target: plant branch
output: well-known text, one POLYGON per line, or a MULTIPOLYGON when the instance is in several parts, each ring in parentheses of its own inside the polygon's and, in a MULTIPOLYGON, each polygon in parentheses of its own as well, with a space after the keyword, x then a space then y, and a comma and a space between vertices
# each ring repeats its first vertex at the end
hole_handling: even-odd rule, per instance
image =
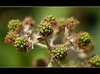
POLYGON ((52 51, 52 47, 50 46, 48 41, 46 37, 45 42, 50 52, 52 51))
POLYGON ((51 60, 47 67, 53 67, 54 63, 53 59, 51 57, 51 60))
MULTIPOLYGON (((52 51, 52 48, 49 43, 47 39, 45 39, 46 44, 50 52, 52 51)), ((61 66, 61 64, 57 62, 57 61, 52 59, 52 61, 54 61, 60 68, 61 66)), ((51 61, 50 66, 52 63, 51 61)))

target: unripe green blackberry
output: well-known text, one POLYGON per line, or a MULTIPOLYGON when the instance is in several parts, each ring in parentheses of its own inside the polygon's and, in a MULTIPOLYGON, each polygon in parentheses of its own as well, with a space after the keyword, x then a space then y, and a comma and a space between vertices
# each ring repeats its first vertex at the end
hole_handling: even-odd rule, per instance
POLYGON ((76 19, 73 17, 66 19, 65 24, 69 30, 73 30, 80 22, 76 19))
POLYGON ((87 66, 92 67, 100 67, 100 55, 93 55, 95 56, 91 56, 88 60, 88 62, 87 66))
POLYGON ((50 15, 46 17, 46 21, 48 22, 52 20, 55 20, 55 17, 52 15, 50 15))
POLYGON ((20 51, 23 52, 28 52, 29 48, 29 42, 23 37, 19 37, 17 38, 16 38, 14 46, 20 51))
POLYGON ((90 33, 84 32, 78 35, 79 41, 79 43, 83 45, 83 46, 87 46, 91 41, 91 36, 88 34, 90 33))
POLYGON ((53 54, 54 59, 56 59, 60 61, 62 60, 66 60, 65 59, 68 54, 68 48, 66 46, 62 45, 56 45, 58 46, 54 47, 52 52, 53 54))
POLYGON ((13 44, 16 38, 16 33, 11 31, 9 31, 5 38, 5 42, 11 44, 12 42, 13 44))
POLYGON ((9 31, 15 31, 15 29, 19 26, 21 26, 21 21, 17 19, 18 20, 10 20, 8 24, 8 27, 9 31))
POLYGON ((52 31, 53 33, 53 29, 51 25, 52 24, 46 23, 42 25, 39 25, 39 30, 40 34, 44 36, 48 36, 51 35, 52 31))
POLYGON ((62 26, 66 25, 65 24, 65 18, 62 17, 58 19, 59 24, 62 26))

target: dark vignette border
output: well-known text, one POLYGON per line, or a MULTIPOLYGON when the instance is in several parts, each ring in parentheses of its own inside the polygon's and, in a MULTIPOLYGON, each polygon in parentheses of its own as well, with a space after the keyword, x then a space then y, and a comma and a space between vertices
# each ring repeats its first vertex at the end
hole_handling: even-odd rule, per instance
POLYGON ((0 2, 0 6, 99 6, 100 5, 99 0, 93 0, 95 1, 90 0, 92 1, 86 0, 1 0, 0 2))

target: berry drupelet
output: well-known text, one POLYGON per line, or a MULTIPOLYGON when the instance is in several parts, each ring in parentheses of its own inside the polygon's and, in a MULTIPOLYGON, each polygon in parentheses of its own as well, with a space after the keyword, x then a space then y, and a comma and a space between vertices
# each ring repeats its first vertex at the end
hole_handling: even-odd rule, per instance
POLYGON ((68 48, 64 45, 58 45, 54 47, 52 51, 53 55, 53 59, 55 59, 61 61, 65 60, 65 59, 68 54, 68 48))
POLYGON ((88 60, 87 65, 89 67, 100 67, 100 55, 95 55, 91 56, 88 60))
POLYGON ((28 52, 29 50, 29 46, 30 48, 29 44, 28 39, 24 37, 20 37, 16 38, 14 46, 20 51, 23 52, 28 52))

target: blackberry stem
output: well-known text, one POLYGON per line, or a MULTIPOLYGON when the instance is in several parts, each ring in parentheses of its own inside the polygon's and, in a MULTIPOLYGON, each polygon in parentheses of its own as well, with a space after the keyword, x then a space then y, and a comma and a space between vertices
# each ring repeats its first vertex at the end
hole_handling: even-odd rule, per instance
POLYGON ((54 63, 53 59, 51 57, 51 60, 48 65, 47 67, 53 67, 54 63))
POLYGON ((52 47, 50 46, 48 41, 46 37, 45 42, 50 52, 52 51, 52 47))
POLYGON ((55 41, 58 36, 58 33, 61 31, 59 29, 55 29, 55 30, 50 41, 50 45, 53 46, 53 42, 55 41))
MULTIPOLYGON (((81 61, 82 62, 84 60, 86 59, 80 59, 77 54, 81 52, 77 50, 79 50, 80 49, 75 46, 74 45, 68 38, 68 40, 70 43, 74 48, 74 50, 72 50, 73 54, 76 56, 77 60, 75 61, 81 61)), ((81 65, 82 65, 82 64, 81 63, 81 65)), ((83 66, 84 66, 84 65, 83 64, 83 66)))
MULTIPOLYGON (((52 48, 49 43, 47 39, 46 37, 45 42, 50 52, 52 51, 52 48)), ((59 67, 63 66, 58 62, 55 60, 51 59, 51 63, 49 64, 51 64, 53 60, 58 66, 59 67)))
POLYGON ((43 48, 47 48, 47 46, 43 44, 42 44, 38 42, 42 42, 40 41, 42 40, 38 41, 35 42, 29 39, 29 41, 33 44, 31 45, 35 45, 39 46, 43 48))

